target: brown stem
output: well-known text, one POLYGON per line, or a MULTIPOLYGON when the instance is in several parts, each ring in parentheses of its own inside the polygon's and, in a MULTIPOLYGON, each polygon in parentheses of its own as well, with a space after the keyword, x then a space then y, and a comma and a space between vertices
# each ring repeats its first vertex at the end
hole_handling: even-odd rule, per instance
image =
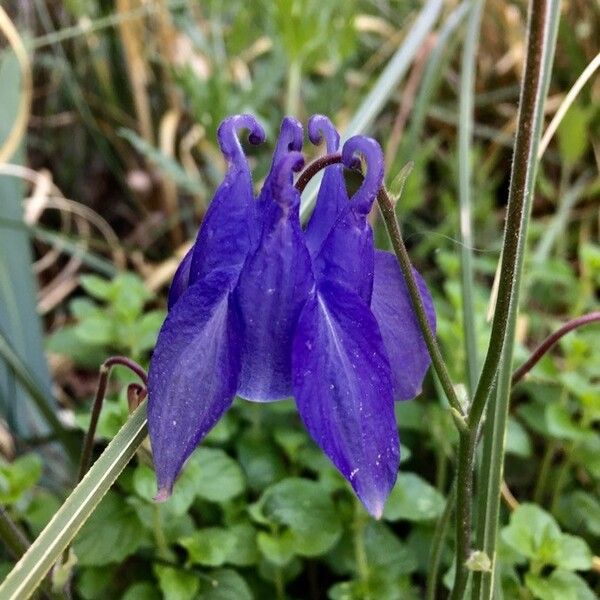
POLYGON ((310 163, 303 171, 296 182, 295 187, 302 193, 310 180, 321 170, 331 165, 342 163, 342 158, 341 153, 331 153, 323 156, 310 163))
POLYGON ((562 337, 571 331, 577 328, 591 323, 600 321, 600 311, 596 311, 571 320, 564 324, 555 332, 550 335, 534 350, 530 356, 512 375, 512 386, 516 385, 562 337))
POLYGON ((79 469, 78 477, 78 481, 81 481, 88 470, 90 466, 92 456, 95 434, 107 387, 110 371, 112 367, 118 365, 126 367, 133 371, 147 386, 147 375, 143 368, 134 361, 126 357, 120 356, 114 356, 107 359, 100 367, 98 384, 92 410, 90 424, 84 440, 79 469))

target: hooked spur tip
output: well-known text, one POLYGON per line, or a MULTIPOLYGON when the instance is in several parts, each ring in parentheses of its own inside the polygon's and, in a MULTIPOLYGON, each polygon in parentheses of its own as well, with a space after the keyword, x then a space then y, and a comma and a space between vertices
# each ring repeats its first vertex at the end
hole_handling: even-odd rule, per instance
POLYGON ((315 114, 310 117, 308 124, 308 133, 311 143, 318 146, 323 140, 325 137, 328 154, 335 152, 339 149, 340 138, 339 134, 330 119, 324 115, 320 114, 315 114))
POLYGON ((164 502, 170 498, 172 494, 172 489, 167 487, 168 486, 164 486, 159 488, 157 493, 154 497, 153 500, 158 503, 160 503, 164 502))

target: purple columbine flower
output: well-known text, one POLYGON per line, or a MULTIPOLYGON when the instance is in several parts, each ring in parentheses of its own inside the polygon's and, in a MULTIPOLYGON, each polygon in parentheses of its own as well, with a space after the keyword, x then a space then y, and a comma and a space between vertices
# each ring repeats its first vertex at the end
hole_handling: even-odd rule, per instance
MULTIPOLYGON (((304 233, 299 220, 300 194, 293 184, 293 174, 302 168, 302 126, 292 118, 284 118, 269 174, 257 199, 253 195, 251 174, 237 135, 238 129, 249 129, 251 143, 262 143, 265 134, 252 115, 241 115, 227 118, 218 129, 219 145, 228 162, 228 171, 208 210, 195 243, 178 268, 169 293, 169 313, 161 329, 149 370, 149 427, 159 490, 157 499, 166 499, 185 460, 228 408, 236 394, 248 400, 264 402, 295 396, 300 416, 310 434, 352 486, 369 512, 378 518, 396 478, 399 462, 399 440, 394 415, 394 400, 415 397, 430 362, 401 272, 392 254, 374 250, 373 235, 367 217, 383 178, 383 156, 376 141, 359 135, 347 141, 342 150, 343 165, 355 168, 358 154, 363 156, 368 169, 363 184, 351 199, 347 196, 341 164, 332 166, 325 172, 313 214, 304 233)), ((327 118, 316 114, 309 122, 309 138, 316 144, 325 136, 328 153, 338 150, 339 136, 327 118)), ((418 279, 430 322, 435 325, 433 306, 425 285, 418 279)))

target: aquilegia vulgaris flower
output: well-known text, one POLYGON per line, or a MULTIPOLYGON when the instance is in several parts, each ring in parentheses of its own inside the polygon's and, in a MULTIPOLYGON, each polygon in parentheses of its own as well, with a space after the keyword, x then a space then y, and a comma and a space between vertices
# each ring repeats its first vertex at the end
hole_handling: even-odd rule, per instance
MULTIPOLYGON (((254 198, 251 174, 237 132, 247 128, 251 144, 263 143, 264 131, 251 115, 237 115, 224 120, 217 133, 229 169, 206 214, 195 243, 178 268, 169 293, 169 313, 161 329, 149 370, 149 427, 159 490, 157 499, 166 499, 185 460, 229 407, 236 395, 251 401, 266 402, 293 396, 306 429, 351 485, 371 515, 381 516, 385 501, 395 481, 399 464, 399 442, 393 401, 413 398, 419 391, 430 360, 410 303, 407 287, 394 255, 374 249, 373 233, 367 217, 383 179, 383 157, 379 145, 369 137, 355 136, 343 144, 342 163, 326 168, 313 214, 304 231, 299 220, 300 193, 294 185, 294 173, 303 168, 303 128, 295 119, 284 118, 270 169, 258 198, 254 198), (367 173, 361 186, 350 199, 347 194, 342 169, 356 167, 358 155, 364 158, 367 173)), ((317 145, 324 136, 329 154, 338 151, 339 136, 327 117, 316 115, 309 120, 309 139, 317 145)), ((424 282, 415 271, 430 323, 435 326, 434 308, 424 282)))

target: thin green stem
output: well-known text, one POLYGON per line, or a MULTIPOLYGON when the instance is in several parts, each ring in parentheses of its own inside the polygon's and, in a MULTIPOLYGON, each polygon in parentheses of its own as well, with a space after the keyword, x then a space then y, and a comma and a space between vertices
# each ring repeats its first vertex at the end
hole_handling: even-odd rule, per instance
POLYGON ((473 430, 477 429, 487 401, 493 388, 493 382, 497 378, 496 402, 489 415, 491 432, 490 451, 486 462, 482 461, 481 472, 484 483, 485 496, 482 500, 486 508, 485 518, 479 521, 478 541, 484 541, 481 549, 490 557, 493 567, 491 572, 474 572, 473 585, 473 598, 490 599, 494 590, 496 567, 496 546, 499 523, 499 510, 512 375, 512 367, 520 290, 528 228, 534 189, 539 142, 545 103, 553 59, 560 12, 560 0, 531 0, 529 8, 527 49, 509 194, 509 201, 497 304, 492 329, 490 344, 469 418, 469 424, 473 430))
POLYGON ((15 559, 16 558, 20 558, 26 551, 30 544, 28 539, 18 526, 11 519, 4 507, 0 506, 0 537, 15 559))
POLYGON ((455 506, 455 484, 454 482, 448 495, 445 508, 437 523, 431 545, 430 556, 427 571, 426 596, 426 600, 436 600, 437 596, 437 589, 440 573, 441 563, 447 535, 451 520, 451 516, 455 506))
POLYGON ((167 541, 165 535, 162 524, 161 506, 156 502, 153 506, 153 520, 152 524, 154 537, 156 542, 157 549, 157 553, 160 558, 166 559, 170 559, 170 554, 167 541))
POLYGON ((363 588, 365 600, 369 600, 370 597, 368 591, 369 570, 368 563, 364 541, 364 533, 367 520, 361 503, 355 499, 355 511, 353 527, 353 539, 354 553, 358 578, 364 586, 363 588))
MULTIPOLYGON (((450 600, 460 600, 464 595, 468 579, 468 572, 465 564, 469 556, 472 515, 472 495, 474 458, 481 420, 499 370, 506 339, 512 340, 514 336, 514 320, 517 305, 525 242, 533 192, 537 149, 546 93, 547 77, 544 67, 549 67, 547 56, 554 46, 548 33, 549 9, 554 0, 531 0, 529 11, 526 61, 520 97, 518 126, 513 159, 498 292, 489 345, 482 370, 468 416, 468 434, 461 434, 459 449, 456 525, 457 550, 455 580, 450 600)), ((495 467, 503 462, 503 454, 493 457, 495 467)), ((497 487, 498 501, 502 471, 501 467, 497 471, 500 477, 497 487)), ((484 474, 491 467, 482 463, 481 468, 484 474)), ((503 418, 502 432, 507 420, 503 418)), ((496 536, 494 532, 493 539, 494 549, 496 536)))
POLYGON ((471 192, 472 176, 472 158, 471 153, 474 105, 474 85, 477 50, 484 3, 485 0, 473 0, 470 7, 465 41, 462 56, 460 84, 458 139, 459 210, 462 301, 462 309, 467 365, 468 384, 471 394, 476 387, 478 374, 478 357, 476 337, 474 298, 474 282, 471 192))
POLYGON ((378 192, 377 199, 390 240, 407 285, 413 308, 415 312, 432 361, 433 366, 439 378, 442 387, 450 405, 460 416, 464 416, 464 410, 458 398, 435 336, 428 321, 423 302, 418 288, 409 256, 402 237, 400 228, 392 201, 383 186, 378 192))
POLYGON ((558 508, 558 504, 563 491, 569 469, 573 466, 573 452, 576 446, 576 442, 569 442, 564 449, 565 459, 563 463, 560 467, 556 476, 552 491, 550 506, 550 512, 556 514, 558 508))
POLYGON ((300 103, 301 84, 302 76, 302 67, 300 62, 296 60, 291 62, 289 66, 287 83, 286 104, 286 113, 289 115, 297 115, 299 111, 300 103))
POLYGON ((546 484, 553 461, 557 450, 559 449, 560 445, 557 441, 552 440, 548 445, 542 459, 533 495, 533 502, 537 504, 542 504, 542 503, 546 489, 546 484))

